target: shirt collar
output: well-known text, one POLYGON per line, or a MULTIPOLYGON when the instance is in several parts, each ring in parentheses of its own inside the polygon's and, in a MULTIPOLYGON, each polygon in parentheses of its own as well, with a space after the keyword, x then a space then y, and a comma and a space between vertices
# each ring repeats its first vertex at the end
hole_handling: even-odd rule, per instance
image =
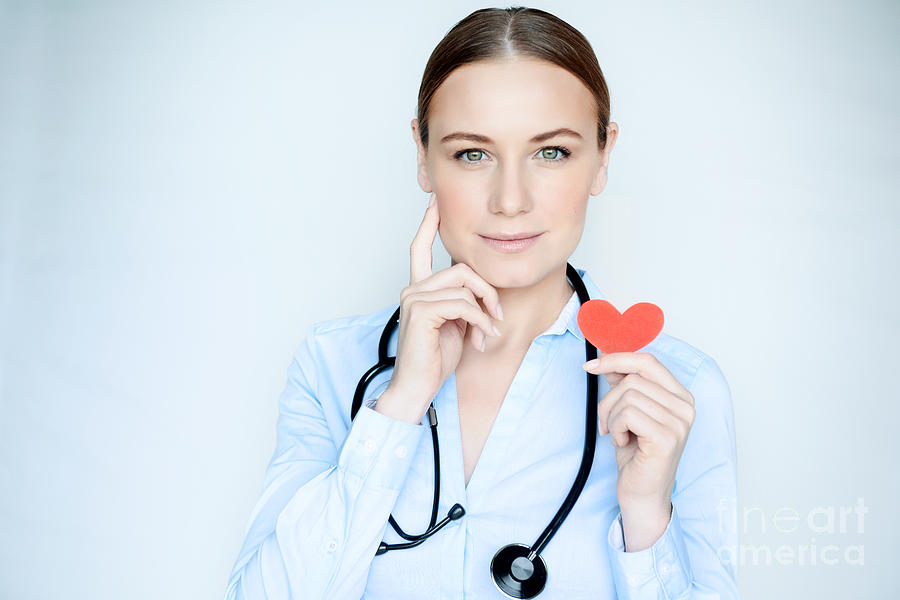
MULTIPOLYGON (((563 308, 554 323, 540 335, 559 335, 568 331, 584 342, 585 339, 577 323, 577 317, 581 304, 578 297, 577 292, 573 291, 572 295, 567 303, 563 308)), ((581 276, 590 299, 604 299, 599 289, 584 269, 580 269, 576 268, 576 272, 581 276)))

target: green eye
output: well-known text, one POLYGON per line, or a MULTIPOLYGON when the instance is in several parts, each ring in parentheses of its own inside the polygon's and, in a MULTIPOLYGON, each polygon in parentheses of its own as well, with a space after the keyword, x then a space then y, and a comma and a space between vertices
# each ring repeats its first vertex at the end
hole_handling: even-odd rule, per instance
MULTIPOLYGON (((542 148, 538 155, 544 162, 553 163, 563 162, 569 157, 571 153, 567 148, 560 146, 550 146, 542 148)), ((481 149, 466 149, 456 152, 453 156, 455 159, 464 163, 473 164, 480 162, 484 162, 485 154, 481 149)))
POLYGON ((563 146, 550 146, 542 149, 540 154, 542 159, 548 162, 561 162, 565 160, 570 156, 571 152, 563 146))
POLYGON ((457 152, 453 155, 454 159, 464 163, 473 164, 480 162, 485 162, 482 160, 484 157, 484 152, 479 149, 466 149, 457 152))

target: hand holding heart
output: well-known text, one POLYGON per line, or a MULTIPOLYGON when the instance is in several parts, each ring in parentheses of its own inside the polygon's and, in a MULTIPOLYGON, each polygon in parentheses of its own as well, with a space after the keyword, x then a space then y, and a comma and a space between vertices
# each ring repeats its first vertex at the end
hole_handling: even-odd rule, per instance
POLYGON ((598 408, 598 424, 601 435, 609 433, 616 450, 618 470, 617 495, 624 514, 626 504, 651 510, 665 510, 667 520, 677 467, 695 415, 693 395, 651 353, 630 351, 644 347, 657 336, 662 327, 662 311, 648 302, 636 304, 621 314, 605 300, 592 300, 583 304, 578 316, 578 323, 586 338, 603 353, 596 359, 584 363, 583 368, 590 373, 604 374, 611 388, 600 402, 598 408))

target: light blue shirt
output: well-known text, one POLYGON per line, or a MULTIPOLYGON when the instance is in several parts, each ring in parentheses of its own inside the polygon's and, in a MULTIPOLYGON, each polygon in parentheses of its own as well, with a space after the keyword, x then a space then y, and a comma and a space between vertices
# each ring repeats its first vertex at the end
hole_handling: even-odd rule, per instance
MULTIPOLYGON (((286 386, 280 398, 276 448, 265 476, 263 492, 250 517, 244 541, 228 583, 226 599, 302 599, 441 600, 506 598, 494 585, 489 567, 496 551, 513 542, 531 545, 546 527, 568 494, 581 462, 584 443, 586 380, 585 341, 576 321, 580 302, 574 293, 553 324, 533 340, 509 388, 469 482, 465 486, 455 376, 447 378, 433 402, 438 416, 441 488, 438 521, 458 502, 466 512, 417 547, 374 555, 380 543, 405 543, 387 522, 390 514, 407 534, 421 534, 430 522, 434 477, 434 455, 427 414, 418 426, 388 417, 370 408, 388 385, 391 369, 384 370, 370 385, 355 420, 350 421, 351 404, 359 377, 376 362, 379 336, 397 304, 374 313, 312 324, 288 368, 286 386)), ((640 351, 652 353, 695 397, 695 418, 678 467, 672 496, 673 510, 666 530, 651 548, 626 553, 616 492, 617 464, 609 434, 598 437, 591 473, 576 505, 541 554, 549 575, 539 599, 737 599, 735 553, 737 546, 735 437, 730 389, 716 362, 698 349, 664 332, 640 351)), ((604 297, 583 269, 578 270, 592 299, 604 297)), ((605 376, 600 376, 600 399, 610 390, 605 376)), ((391 337, 388 355, 396 355, 397 331, 391 337)))

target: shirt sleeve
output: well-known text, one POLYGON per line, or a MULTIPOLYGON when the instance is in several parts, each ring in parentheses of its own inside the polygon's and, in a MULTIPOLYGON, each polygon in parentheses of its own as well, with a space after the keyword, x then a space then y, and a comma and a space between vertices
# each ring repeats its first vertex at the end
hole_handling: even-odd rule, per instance
POLYGON ((730 390, 721 370, 712 358, 705 357, 689 389, 695 400, 695 418, 680 462, 672 498, 672 510, 667 528, 653 546, 637 552, 625 552, 624 535, 620 511, 608 530, 608 550, 617 596, 620 600, 688 599, 693 600, 738 600, 736 555, 738 544, 736 507, 737 477, 733 410, 730 390))
POLYGON ((368 392, 340 448, 334 443, 316 387, 316 349, 314 329, 310 329, 288 368, 286 386, 280 398, 276 449, 265 474, 262 494, 250 516, 243 544, 226 587, 226 600, 301 598, 358 598, 363 595, 368 572, 422 436, 428 428, 388 417, 370 408, 383 385, 368 392))

